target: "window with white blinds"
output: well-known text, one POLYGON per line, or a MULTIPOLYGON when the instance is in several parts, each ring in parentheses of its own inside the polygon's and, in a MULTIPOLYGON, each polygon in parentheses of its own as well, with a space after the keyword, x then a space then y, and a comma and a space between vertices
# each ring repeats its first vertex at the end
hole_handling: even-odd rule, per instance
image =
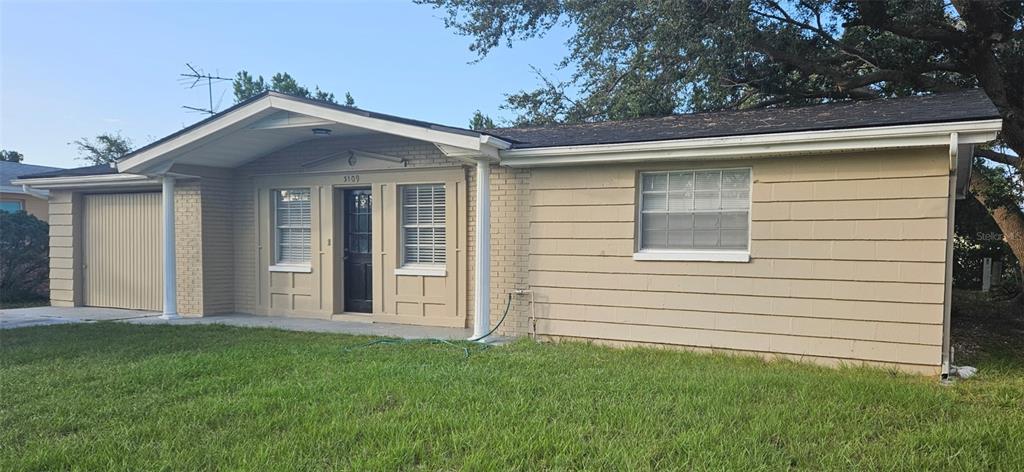
POLYGON ((443 184, 427 184, 425 185, 410 185, 401 187, 403 261, 405 265, 430 264, 445 264, 445 189, 443 184))
POLYGON ((723 170, 710 170, 647 172, 641 173, 641 205, 639 228, 640 250, 748 250, 751 179, 750 169, 727 169, 723 170))
POLYGON ((275 197, 276 261, 279 264, 309 264, 311 259, 311 202, 309 189, 283 189, 274 191, 275 197))

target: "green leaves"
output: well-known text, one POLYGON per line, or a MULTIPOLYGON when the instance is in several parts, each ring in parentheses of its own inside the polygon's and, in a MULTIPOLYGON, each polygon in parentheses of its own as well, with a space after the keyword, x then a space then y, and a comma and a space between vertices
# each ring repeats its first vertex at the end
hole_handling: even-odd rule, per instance
POLYGON ((0 301, 10 301, 47 296, 48 264, 48 224, 23 211, 11 212, 0 211, 0 301))
MULTIPOLYGON (((275 91, 292 95, 334 103, 338 103, 333 93, 324 91, 317 86, 312 89, 302 86, 288 73, 277 73, 272 76, 269 84, 260 76, 254 77, 244 70, 237 73, 233 83, 233 89, 236 103, 246 100, 269 90, 275 91)), ((354 106, 355 102, 350 93, 346 92, 344 106, 354 106)))
POLYGON ((25 156, 19 152, 12 150, 0 150, 0 161, 15 162, 22 162, 25 156))
POLYGON ((133 150, 133 144, 130 139, 121 135, 120 132, 113 132, 99 135, 93 140, 86 138, 82 138, 71 143, 76 145, 79 151, 78 159, 89 161, 96 165, 113 163, 129 153, 133 150))

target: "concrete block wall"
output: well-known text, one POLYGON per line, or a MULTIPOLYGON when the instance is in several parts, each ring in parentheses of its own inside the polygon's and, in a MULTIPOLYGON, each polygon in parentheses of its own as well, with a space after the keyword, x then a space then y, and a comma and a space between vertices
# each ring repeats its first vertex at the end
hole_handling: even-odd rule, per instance
POLYGON ((203 304, 203 315, 224 313, 230 313, 235 311, 233 267, 235 255, 232 219, 233 210, 233 184, 229 178, 219 177, 207 177, 200 180, 201 194, 202 248, 201 253, 203 264, 202 278, 203 304))
POLYGON ((68 307, 75 306, 77 288, 75 278, 75 271, 77 258, 74 241, 74 230, 80 223, 80 204, 77 197, 72 192, 55 190, 51 192, 49 203, 50 225, 49 243, 50 291, 51 306, 68 307))

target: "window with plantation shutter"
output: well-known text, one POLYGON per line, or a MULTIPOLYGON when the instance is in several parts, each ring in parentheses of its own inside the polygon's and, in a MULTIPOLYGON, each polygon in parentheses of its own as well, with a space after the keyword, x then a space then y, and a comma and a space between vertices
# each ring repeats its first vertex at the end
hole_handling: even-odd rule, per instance
POLYGON ((705 170, 645 172, 640 175, 640 206, 638 230, 640 252, 656 252, 688 251, 693 253, 719 251, 748 251, 751 178, 750 169, 726 169, 722 170, 705 170))
POLYGON ((309 189, 284 189, 275 191, 276 260, 277 264, 289 265, 293 264, 300 265, 309 264, 311 259, 311 202, 309 189))
POLYGON ((401 186, 403 265, 407 266, 426 265, 443 265, 445 261, 445 243, 446 239, 445 228, 445 189, 443 184, 427 184, 401 186))

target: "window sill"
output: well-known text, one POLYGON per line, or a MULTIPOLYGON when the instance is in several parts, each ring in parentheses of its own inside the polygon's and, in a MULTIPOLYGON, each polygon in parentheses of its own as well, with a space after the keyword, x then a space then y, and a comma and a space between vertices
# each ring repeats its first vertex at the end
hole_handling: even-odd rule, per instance
POLYGON ((269 272, 281 272, 304 273, 311 273, 312 271, 311 265, 307 264, 278 264, 269 266, 269 272))
POLYGON ((633 259, 637 261, 696 261, 719 262, 750 262, 750 255, 749 251, 730 251, 724 250, 720 251, 712 250, 643 250, 633 254, 633 259))
POLYGON ((447 275, 445 266, 422 266, 408 265, 395 269, 395 275, 422 276, 439 277, 443 277, 447 275))

